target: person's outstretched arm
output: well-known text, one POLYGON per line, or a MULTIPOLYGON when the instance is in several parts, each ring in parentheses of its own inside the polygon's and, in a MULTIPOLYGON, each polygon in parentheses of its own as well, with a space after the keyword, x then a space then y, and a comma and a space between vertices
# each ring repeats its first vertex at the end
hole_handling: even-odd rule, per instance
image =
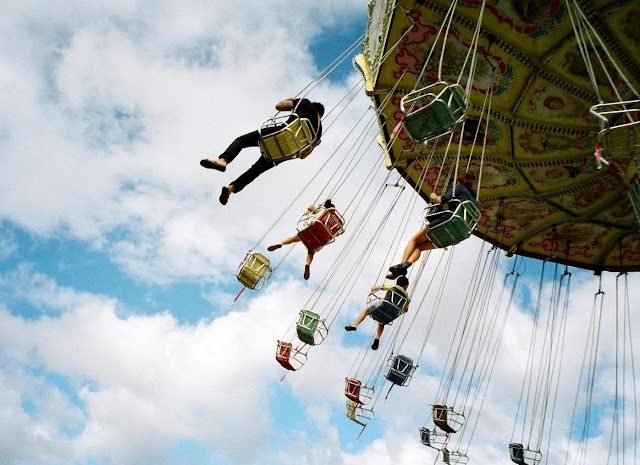
POLYGON ((286 98, 277 103, 275 107, 277 111, 289 111, 293 110, 294 107, 293 102, 293 98, 286 98))

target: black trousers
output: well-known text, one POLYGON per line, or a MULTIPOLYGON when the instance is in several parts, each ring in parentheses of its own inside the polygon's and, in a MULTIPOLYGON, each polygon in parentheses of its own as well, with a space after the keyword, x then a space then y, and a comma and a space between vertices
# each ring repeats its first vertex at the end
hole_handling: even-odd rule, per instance
MULTIPOLYGON (((245 187, 252 182, 259 176, 268 170, 274 167, 274 163, 261 156, 250 168, 231 183, 234 187, 234 193, 240 192, 245 187)), ((260 139, 260 135, 259 131, 254 131, 240 136, 233 141, 229 146, 219 157, 230 163, 237 157, 241 150, 250 147, 258 147, 258 143, 260 139)), ((262 131, 263 135, 271 134, 280 130, 284 125, 273 126, 262 131)))

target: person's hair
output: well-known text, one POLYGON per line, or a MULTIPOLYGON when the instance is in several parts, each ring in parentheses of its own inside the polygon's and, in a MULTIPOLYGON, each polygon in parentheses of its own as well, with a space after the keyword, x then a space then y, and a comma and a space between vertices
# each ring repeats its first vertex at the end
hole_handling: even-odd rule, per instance
POLYGON ((316 110, 320 116, 321 117, 323 116, 325 111, 324 107, 321 103, 317 102, 312 102, 316 110))
POLYGON ((456 182, 470 189, 473 187, 473 182, 476 178, 474 173, 470 171, 468 171, 463 174, 457 177, 456 182))
POLYGON ((324 203, 324 207, 327 209, 331 208, 335 208, 334 204, 332 203, 331 199, 327 199, 324 203))
POLYGON ((401 287, 408 286, 409 282, 408 278, 406 276, 402 275, 403 276, 399 276, 396 280, 396 284, 401 287))

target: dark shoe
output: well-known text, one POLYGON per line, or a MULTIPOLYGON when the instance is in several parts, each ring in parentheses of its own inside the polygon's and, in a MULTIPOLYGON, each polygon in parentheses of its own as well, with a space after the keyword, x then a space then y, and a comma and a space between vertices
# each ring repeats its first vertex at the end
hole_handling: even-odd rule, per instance
POLYGON ((351 325, 346 325, 345 328, 346 331, 355 331, 358 329, 355 326, 351 325))
POLYGON ((400 276, 393 273, 388 273, 386 276, 387 279, 394 280, 398 278, 396 277, 400 276))
MULTIPOLYGON (((411 263, 409 262, 404 262, 399 264, 391 266, 389 269, 390 273, 391 274, 395 275, 395 277, 406 275, 408 269, 411 265, 411 263)), ((392 279, 394 278, 390 278, 388 279, 392 279)))
POLYGON ((272 245, 267 248, 267 251, 271 252, 276 250, 282 247, 282 245, 280 244, 274 244, 276 245, 272 245))
POLYGON ((230 193, 231 193, 228 187, 227 188, 226 186, 222 188, 221 196, 220 194, 219 200, 222 205, 226 205, 229 199, 230 193))
POLYGON ((305 280, 308 280, 310 276, 310 267, 309 265, 305 265, 304 275, 303 275, 305 280))
POLYGON ((379 346, 379 339, 375 338, 373 342, 371 348, 373 350, 377 350, 379 346))
POLYGON ((203 159, 200 161, 200 165, 205 168, 217 170, 223 172, 227 171, 226 170, 226 165, 221 164, 221 163, 216 160, 207 159, 203 159))

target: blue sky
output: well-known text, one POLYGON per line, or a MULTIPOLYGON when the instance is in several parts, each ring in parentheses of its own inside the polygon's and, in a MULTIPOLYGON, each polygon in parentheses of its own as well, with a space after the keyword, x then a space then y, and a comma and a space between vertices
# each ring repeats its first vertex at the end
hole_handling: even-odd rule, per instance
MULTIPOLYGON (((220 153, 235 136, 254 129, 273 112, 276 101, 296 94, 365 30, 367 9, 364 1, 292 2, 127 2, 66 0, 55 4, 34 0, 5 6, 0 25, 0 244, 0 456, 2 465, 35 464, 242 464, 285 463, 381 465, 435 460, 436 452, 419 444, 417 429, 424 424, 436 395, 474 262, 482 249, 476 237, 456 249, 451 272, 419 368, 409 386, 395 389, 375 404, 376 417, 359 438, 360 428, 345 417, 344 377, 353 374, 357 359, 379 367, 393 338, 390 327, 377 354, 368 349, 375 327, 368 321, 353 335, 340 329, 356 317, 370 288, 419 224, 422 201, 406 189, 395 210, 374 248, 369 242, 395 192, 385 189, 375 210, 366 212, 386 176, 379 149, 374 142, 376 124, 368 133, 358 119, 371 120, 370 102, 361 91, 323 137, 323 143, 309 159, 290 162, 267 173, 222 208, 217 199, 221 188, 256 160, 258 151, 247 151, 223 174, 202 170, 199 159, 220 153), (233 273, 247 251, 268 231, 258 250, 295 232, 296 221, 308 205, 329 191, 339 210, 350 204, 347 232, 315 257, 309 282, 302 280, 304 250, 295 246, 262 292, 247 291, 232 305, 241 287, 233 273), (337 312, 328 340, 311 350, 308 363, 297 373, 287 373, 274 360, 276 340, 287 337, 300 309, 308 305, 325 314, 336 304, 337 312), (349 130, 366 137, 361 160, 348 177, 341 169, 352 154, 349 130)), ((460 441, 476 463, 509 463, 507 448, 526 361, 539 264, 529 260, 506 325, 492 380, 474 439, 460 441)), ((557 419, 559 439, 566 439, 576 375, 579 371, 597 278, 574 269, 557 419)), ((431 256, 416 289, 410 315, 418 315, 414 324, 403 323, 395 346, 416 359, 424 339, 439 280, 418 306, 431 275, 440 276, 438 251, 431 256)), ((608 424, 611 389, 606 377, 596 383, 597 427, 591 435, 589 463, 602 463, 608 451, 608 424)), ((348 61, 309 95, 332 109, 361 78, 348 61)), ((632 324, 637 335, 637 276, 630 276, 632 324)), ((609 376, 615 347, 603 343, 601 369, 609 376)), ((613 274, 605 274, 607 314, 611 315, 613 274)), ((557 440, 547 455, 563 458, 566 441, 557 440)), ((499 283, 512 264, 503 256, 496 275, 499 283)), ((602 332, 611 337, 613 319, 605 317, 602 332)), ((271 256, 278 262, 286 251, 271 256)))

